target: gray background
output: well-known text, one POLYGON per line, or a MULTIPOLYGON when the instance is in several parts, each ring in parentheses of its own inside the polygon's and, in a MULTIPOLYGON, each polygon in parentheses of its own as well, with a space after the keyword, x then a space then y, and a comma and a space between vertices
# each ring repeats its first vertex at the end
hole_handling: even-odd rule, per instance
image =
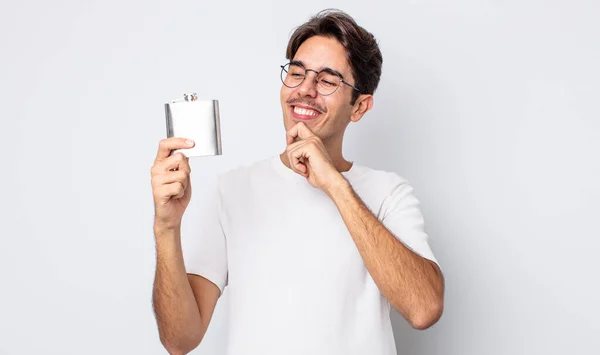
MULTIPOLYGON (((600 73, 599 8, 598 1, 302 1, 221 2, 187 1, 3 1, 0 9, 2 138, 0 282, 0 354, 163 354, 150 304, 154 269, 150 169, 159 140, 165 136, 163 103, 195 90, 201 98, 220 99, 224 156, 191 160, 195 185, 214 174, 282 151, 285 143, 279 100, 279 65, 284 63, 285 46, 293 28, 324 7, 342 7, 378 37, 384 56, 383 76, 373 111, 349 130, 344 152, 355 162, 394 171, 411 180, 422 203, 432 247, 445 272, 448 287, 444 317, 434 327, 422 332, 410 329, 399 315, 392 314, 399 354, 598 354, 600 345, 598 269, 600 198, 600 111, 598 107, 600 73)), ((224 348, 226 292, 203 344, 193 353, 220 354, 224 348)))

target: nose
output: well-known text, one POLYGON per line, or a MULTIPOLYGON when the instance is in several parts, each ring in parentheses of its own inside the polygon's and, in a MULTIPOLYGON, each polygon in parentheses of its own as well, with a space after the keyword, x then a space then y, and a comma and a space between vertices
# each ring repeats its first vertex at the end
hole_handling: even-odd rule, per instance
POLYGON ((307 70, 305 78, 301 85, 297 89, 298 93, 303 97, 308 96, 313 98, 317 96, 316 86, 317 82, 316 81, 316 77, 317 73, 312 70, 307 70))

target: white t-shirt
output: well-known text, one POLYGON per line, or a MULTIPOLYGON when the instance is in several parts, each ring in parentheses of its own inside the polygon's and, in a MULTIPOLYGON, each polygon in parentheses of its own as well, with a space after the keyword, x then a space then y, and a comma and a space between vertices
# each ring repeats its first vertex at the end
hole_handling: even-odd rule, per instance
MULTIPOLYGON (((367 270, 355 244, 335 205, 324 192, 311 186, 306 179, 286 167, 277 155, 250 165, 233 169, 220 176, 212 195, 196 196, 197 186, 193 187, 193 199, 182 223, 182 244, 187 272, 200 275, 215 283, 222 291, 227 287, 229 295, 227 355, 351 355, 355 354, 396 355, 396 350, 390 319, 390 304, 382 295, 367 270)), ((437 263, 429 246, 419 203, 407 181, 395 174, 353 164, 352 168, 343 174, 363 201, 387 228, 408 247, 420 255, 437 263)))

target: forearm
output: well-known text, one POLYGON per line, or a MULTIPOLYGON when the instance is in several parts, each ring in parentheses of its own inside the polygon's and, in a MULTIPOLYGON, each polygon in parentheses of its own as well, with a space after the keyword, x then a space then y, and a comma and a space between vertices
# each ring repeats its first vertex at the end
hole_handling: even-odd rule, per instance
POLYGON ((437 321, 441 315, 443 302, 443 279, 441 275, 431 262, 421 257, 409 249, 392 234, 386 228, 371 212, 354 192, 350 185, 345 183, 340 183, 334 189, 330 190, 329 194, 339 211, 371 276, 384 296, 389 300, 391 305, 409 321, 413 327, 421 329, 426 328, 437 321))
POLYGON ((179 230, 159 230, 155 227, 156 245, 156 271, 153 292, 153 305, 161 341, 167 350, 173 354, 184 354, 197 347, 204 333, 200 314, 184 265, 179 230))

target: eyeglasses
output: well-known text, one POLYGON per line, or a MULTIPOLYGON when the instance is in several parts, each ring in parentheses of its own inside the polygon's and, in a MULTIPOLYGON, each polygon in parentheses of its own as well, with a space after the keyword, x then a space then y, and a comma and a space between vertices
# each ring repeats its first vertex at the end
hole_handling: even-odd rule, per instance
POLYGON ((303 66, 297 63, 292 62, 281 66, 281 79, 284 85, 290 88, 294 88, 300 86, 304 81, 309 71, 316 73, 315 81, 316 83, 316 90, 320 95, 327 96, 332 94, 339 88, 342 83, 347 85, 357 91, 360 92, 356 87, 348 83, 342 78, 340 74, 328 68, 318 71, 307 69, 303 66))

